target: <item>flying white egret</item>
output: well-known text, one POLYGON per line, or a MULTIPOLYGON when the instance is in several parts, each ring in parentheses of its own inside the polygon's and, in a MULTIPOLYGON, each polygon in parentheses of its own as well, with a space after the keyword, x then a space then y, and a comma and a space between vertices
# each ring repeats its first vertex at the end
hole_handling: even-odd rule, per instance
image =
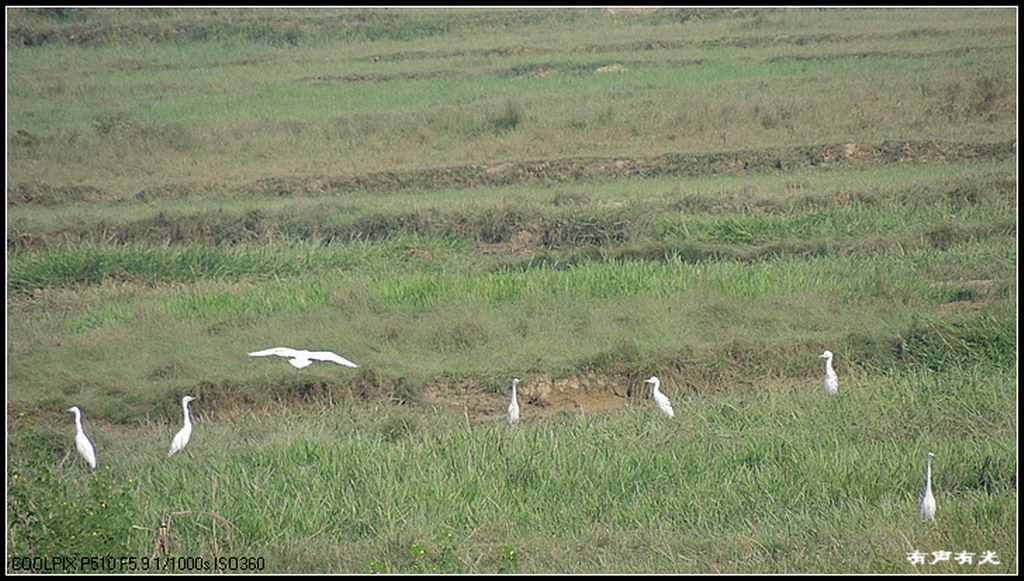
POLYGON ((671 403, 666 396, 659 391, 660 381, 656 376, 653 376, 646 380, 645 383, 652 383, 652 396, 657 406, 662 413, 669 417, 674 417, 674 413, 671 403))
POLYGON ((93 444, 85 432, 82 421, 82 412, 78 406, 74 406, 64 411, 75 413, 76 432, 75 440, 78 453, 84 458, 91 468, 95 468, 97 463, 95 448, 93 444))
POLYGON ((194 396, 184 396, 182 399, 182 404, 184 416, 184 425, 180 431, 173 438, 170 449, 167 456, 169 457, 186 446, 190 438, 192 430, 192 424, 187 403, 196 399, 194 396))
POLYGON ((253 357, 274 355, 289 358, 289 363, 298 369, 304 368, 312 364, 313 360, 330 361, 339 364, 355 368, 359 366, 335 353, 328 351, 316 351, 298 350, 285 347, 278 347, 249 353, 253 357))
POLYGON ((511 401, 508 408, 507 419, 509 426, 514 425, 519 419, 520 410, 517 398, 516 387, 520 380, 516 377, 512 382, 511 401))
POLYGON ((830 350, 825 350, 819 357, 825 360, 824 363, 824 390, 826 395, 833 396, 838 395, 838 383, 837 376, 832 366, 833 354, 830 350))
POLYGON ((931 480, 931 458, 935 457, 935 453, 927 452, 925 456, 926 463, 925 472, 924 486, 920 500, 919 509, 919 516, 921 520, 935 520, 936 506, 936 502, 932 491, 931 480))

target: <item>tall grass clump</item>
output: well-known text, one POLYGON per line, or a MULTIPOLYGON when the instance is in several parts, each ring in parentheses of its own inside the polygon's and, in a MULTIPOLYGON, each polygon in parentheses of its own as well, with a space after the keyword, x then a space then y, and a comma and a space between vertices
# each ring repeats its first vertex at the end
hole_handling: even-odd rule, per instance
POLYGON ((367 254, 365 248, 357 245, 331 251, 318 250, 315 246, 270 247, 266 246, 200 245, 176 246, 143 243, 123 246, 92 244, 64 245, 39 253, 15 253, 11 258, 8 280, 9 289, 16 292, 37 288, 58 288, 81 284, 96 284, 106 280, 139 280, 154 283, 193 283, 206 280, 267 280, 349 268, 362 263, 367 254))

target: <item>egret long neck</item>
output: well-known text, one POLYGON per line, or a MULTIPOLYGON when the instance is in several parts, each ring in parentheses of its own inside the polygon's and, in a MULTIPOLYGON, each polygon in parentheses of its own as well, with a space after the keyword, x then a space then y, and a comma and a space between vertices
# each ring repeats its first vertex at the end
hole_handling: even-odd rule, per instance
POLYGON ((924 490, 926 495, 931 489, 931 482, 930 457, 926 457, 926 464, 924 481, 924 490))
POLYGON ((74 410, 75 416, 76 428, 79 433, 84 433, 84 429, 81 416, 81 412, 78 409, 74 410))
POLYGON ((191 425, 190 417, 188 407, 188 401, 183 401, 183 405, 184 423, 186 425, 191 425))

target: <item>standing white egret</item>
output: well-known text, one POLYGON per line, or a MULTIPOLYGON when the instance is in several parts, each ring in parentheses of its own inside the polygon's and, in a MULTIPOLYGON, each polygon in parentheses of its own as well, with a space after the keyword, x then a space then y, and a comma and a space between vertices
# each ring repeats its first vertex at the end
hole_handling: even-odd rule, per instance
POLYGON ((189 442, 192 430, 192 424, 187 403, 197 398, 192 396, 184 396, 182 399, 182 404, 184 416, 184 425, 180 431, 173 438, 170 449, 168 453, 168 457, 180 450, 189 442))
POLYGON ((335 353, 328 351, 316 351, 298 350, 285 347, 278 347, 254 352, 250 352, 248 356, 264 356, 275 355, 289 358, 289 363, 298 369, 302 369, 312 364, 313 360, 331 361, 339 364, 355 368, 359 366, 335 353))
POLYGON ((833 396, 838 395, 838 383, 837 376, 832 366, 833 354, 830 350, 825 350, 819 357, 825 360, 824 363, 824 390, 826 395, 833 396))
POLYGON ((73 406, 65 411, 75 413, 76 431, 75 441, 78 453, 83 457, 90 467, 94 469, 97 464, 95 448, 93 444, 85 432, 82 421, 82 412, 78 406, 73 406))
POLYGON ((932 491, 931 480, 931 458, 935 457, 935 453, 927 452, 925 456, 926 463, 925 472, 924 486, 920 500, 919 509, 919 516, 921 520, 935 520, 936 506, 936 502, 932 491))
POLYGON ((520 410, 517 398, 516 388, 520 380, 516 377, 512 382, 511 401, 508 408, 507 419, 509 426, 513 425, 519 421, 520 410))
POLYGON ((674 417, 674 412, 671 403, 666 396, 659 391, 660 381, 656 376, 653 376, 646 380, 645 383, 653 383, 652 396, 657 406, 662 413, 669 417, 674 417))

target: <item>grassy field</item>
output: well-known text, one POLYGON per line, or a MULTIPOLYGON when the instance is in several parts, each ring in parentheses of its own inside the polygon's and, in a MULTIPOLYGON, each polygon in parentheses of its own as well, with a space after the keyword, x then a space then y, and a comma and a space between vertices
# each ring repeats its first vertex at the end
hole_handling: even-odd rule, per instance
POLYGON ((7 571, 148 571, 474 573, 1013 573, 1017 571, 1016 11, 1012 9, 8 9, 7 344, 7 571), (247 352, 280 345, 333 350, 360 364, 358 370, 320 363, 297 372, 281 359, 249 358, 247 352), (72 405, 81 406, 100 461, 92 472, 74 451, 72 405), (166 458, 186 394, 193 395, 194 436, 184 451, 166 458), (937 521, 917 521, 927 451, 932 451, 937 521), (841 394, 824 397, 818 354, 834 351, 841 394), (657 374, 677 414, 659 416, 642 382, 657 374), (522 422, 512 429, 504 421, 511 379, 518 376, 522 422))

